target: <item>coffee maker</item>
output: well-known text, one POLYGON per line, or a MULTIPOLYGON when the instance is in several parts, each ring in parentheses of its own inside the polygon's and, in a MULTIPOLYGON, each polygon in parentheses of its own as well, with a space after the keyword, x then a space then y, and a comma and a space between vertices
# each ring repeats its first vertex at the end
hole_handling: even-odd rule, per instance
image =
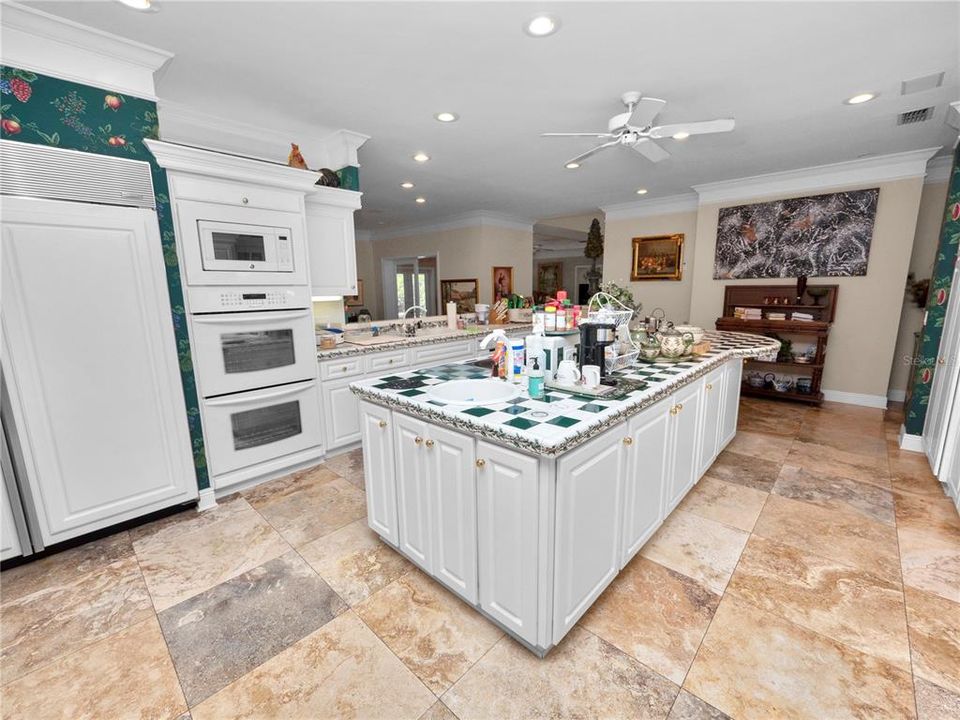
POLYGON ((581 370, 586 365, 597 365, 600 369, 601 377, 606 376, 605 348, 615 342, 616 330, 616 325, 612 323, 591 322, 582 322, 580 329, 579 366, 581 370))

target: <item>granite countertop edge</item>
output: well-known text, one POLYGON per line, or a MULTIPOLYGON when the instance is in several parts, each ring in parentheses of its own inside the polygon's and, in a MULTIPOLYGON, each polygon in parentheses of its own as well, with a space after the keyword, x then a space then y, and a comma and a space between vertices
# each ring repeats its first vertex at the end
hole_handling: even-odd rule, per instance
POLYGON ((674 381, 657 388, 653 393, 621 409, 617 412, 556 445, 548 445, 514 431, 489 427, 466 418, 454 417, 432 410, 410 399, 382 393, 374 389, 351 384, 350 389, 356 396, 384 407, 395 408, 442 426, 468 432, 501 445, 528 452, 532 454, 554 458, 565 453, 629 419, 684 386, 708 373, 730 359, 735 357, 746 358, 763 356, 779 349, 780 344, 777 340, 764 345, 745 348, 732 348, 703 362, 689 372, 679 376, 674 381))
POLYGON ((372 353, 392 351, 409 347, 439 344, 473 338, 481 339, 494 330, 501 329, 509 336, 523 335, 531 333, 529 322, 510 326, 495 326, 475 332, 464 330, 442 335, 406 337, 399 336, 394 340, 373 345, 355 345, 345 342, 335 348, 323 350, 317 349, 317 360, 322 361, 372 353))

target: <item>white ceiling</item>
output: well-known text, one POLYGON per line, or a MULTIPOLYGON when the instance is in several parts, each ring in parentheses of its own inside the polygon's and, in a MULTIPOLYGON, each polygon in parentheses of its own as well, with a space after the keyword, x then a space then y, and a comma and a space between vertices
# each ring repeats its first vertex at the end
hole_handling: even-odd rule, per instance
POLYGON ((960 5, 955 2, 750 3, 608 2, 549 3, 373 2, 165 2, 158 13, 137 13, 112 2, 31 2, 31 6, 176 53, 158 81, 159 96, 209 113, 275 129, 306 124, 350 129, 372 136, 360 152, 364 206, 359 225, 373 230, 416 224, 483 209, 532 219, 590 211, 600 206, 637 200, 636 187, 650 188, 646 200, 682 193, 697 184, 939 145, 951 146, 957 132, 944 124, 948 102, 960 98, 960 5), (619 94, 634 89, 669 101, 659 120, 666 123, 734 116, 738 125, 733 133, 663 141, 674 157, 655 166, 622 147, 605 151, 574 171, 563 169, 564 160, 591 146, 591 139, 539 139, 540 131, 602 131, 608 118, 620 111, 619 94), (537 40, 520 31, 525 20, 545 9, 561 17, 561 31, 537 40), (946 70, 942 88, 901 97, 900 81, 946 70), (898 112, 934 104, 935 118, 917 126, 896 127, 898 112), (841 100, 861 91, 880 91, 881 98, 861 106, 845 106, 841 100), (444 125, 431 117, 443 109, 460 113, 460 122, 444 125), (421 149, 433 158, 422 166, 410 158, 421 149), (415 181, 415 191, 401 190, 400 181, 415 181), (428 199, 424 206, 413 203, 419 193, 428 199))

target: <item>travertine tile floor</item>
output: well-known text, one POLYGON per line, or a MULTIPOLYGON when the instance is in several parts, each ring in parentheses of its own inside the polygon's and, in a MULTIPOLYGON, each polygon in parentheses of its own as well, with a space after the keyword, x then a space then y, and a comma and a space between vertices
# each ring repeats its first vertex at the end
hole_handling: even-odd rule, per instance
POLYGON ((897 450, 897 419, 876 411, 837 405, 816 409, 745 399, 738 436, 704 478, 559 647, 540 661, 376 539, 366 526, 361 457, 358 451, 233 497, 206 513, 185 512, 0 574, 0 689, 3 718, 333 718, 724 718, 960 718, 960 519, 918 455, 897 450))

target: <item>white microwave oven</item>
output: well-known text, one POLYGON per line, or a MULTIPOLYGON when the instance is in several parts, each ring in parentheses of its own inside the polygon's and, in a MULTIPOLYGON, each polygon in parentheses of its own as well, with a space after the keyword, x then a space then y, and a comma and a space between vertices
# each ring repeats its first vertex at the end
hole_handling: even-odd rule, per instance
POLYGON ((203 270, 207 272, 215 271, 242 272, 294 272, 291 228, 281 228, 203 220, 197 220, 203 270))

